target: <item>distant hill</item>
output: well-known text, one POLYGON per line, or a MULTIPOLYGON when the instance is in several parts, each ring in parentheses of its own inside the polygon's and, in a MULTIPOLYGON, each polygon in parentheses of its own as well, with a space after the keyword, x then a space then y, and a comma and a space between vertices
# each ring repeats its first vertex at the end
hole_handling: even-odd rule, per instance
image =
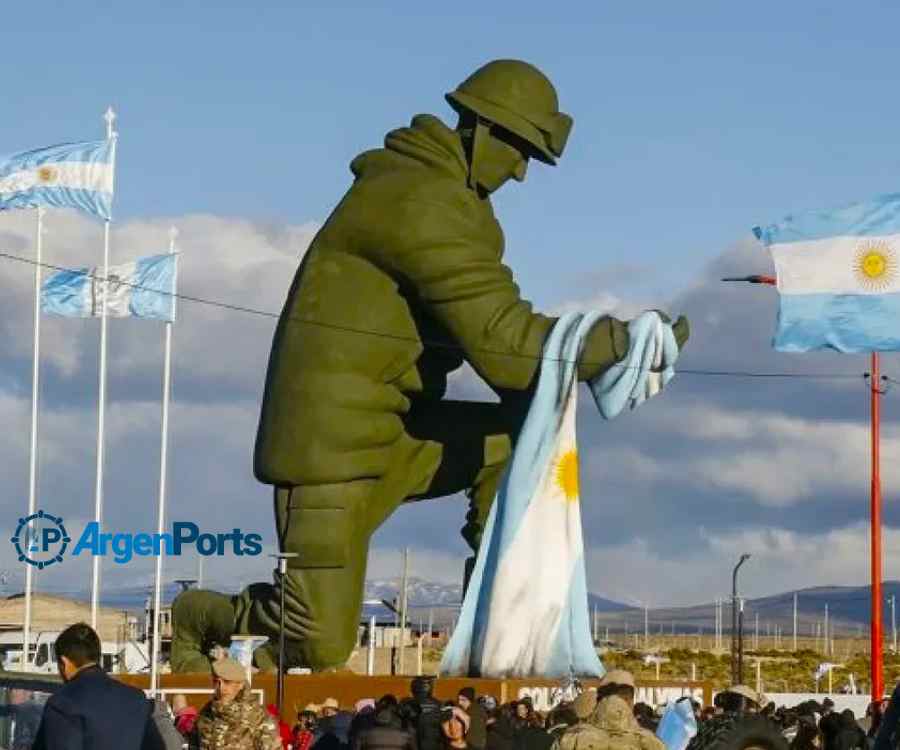
MULTIPOLYGON (((870 586, 824 586, 798 590, 798 631, 801 636, 813 636, 816 624, 823 620, 827 603, 831 629, 836 636, 865 635, 869 623, 870 601, 870 586)), ((650 609, 649 616, 651 633, 665 632, 690 633, 713 633, 715 628, 715 602, 691 606, 650 609)), ((778 627, 786 634, 792 632, 794 591, 790 591, 768 596, 744 601, 745 632, 752 632, 758 614, 761 634, 778 627)), ((644 614, 642 609, 627 607, 613 612, 599 612, 598 619, 600 627, 619 632, 626 628, 631 632, 643 632, 644 614)), ((890 632, 891 620, 890 597, 895 596, 900 600, 900 581, 885 581, 882 588, 885 599, 883 610, 886 632, 890 632)), ((727 600, 723 608, 724 632, 731 632, 731 602, 727 600)))
MULTIPOLYGON (((835 636, 866 634, 869 620, 869 586, 822 586, 798 590, 798 618, 800 635, 807 636, 814 634, 815 625, 824 618, 825 604, 829 606, 829 617, 835 636)), ((409 581, 409 615, 412 622, 427 621, 430 609, 436 626, 446 626, 458 613, 462 598, 462 585, 435 582, 412 576, 409 581)), ((713 633, 715 625, 715 603, 707 602, 691 606, 655 608, 648 611, 652 633, 666 632, 689 633, 713 633)), ((761 635, 778 626, 784 634, 791 633, 794 591, 745 600, 745 632, 751 633, 758 613, 761 635)), ((589 611, 597 611, 598 626, 620 634, 627 626, 628 632, 643 632, 644 614, 643 609, 589 593, 589 611)), ((145 584, 103 590, 102 605, 117 610, 142 611, 153 586, 145 584)), ((364 596, 368 602, 393 601, 397 596, 399 581, 394 578, 368 580, 364 596)), ((900 597, 900 581, 886 581, 882 587, 885 596, 884 621, 886 632, 890 633, 890 596, 900 597)), ((364 606, 364 618, 374 614, 379 620, 393 619, 391 610, 375 603, 364 606)), ((181 589, 177 583, 167 583, 163 591, 162 602, 170 603, 181 589)), ((723 606, 724 631, 729 633, 731 622, 730 601, 723 606)), ((71 599, 89 600, 89 591, 71 593, 71 599)))

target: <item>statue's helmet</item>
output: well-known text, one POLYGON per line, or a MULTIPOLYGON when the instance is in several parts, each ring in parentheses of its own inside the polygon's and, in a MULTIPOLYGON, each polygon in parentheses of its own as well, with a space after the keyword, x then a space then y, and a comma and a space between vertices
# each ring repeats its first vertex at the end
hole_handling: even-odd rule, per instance
POLYGON ((495 60, 478 69, 454 90, 446 95, 447 100, 458 113, 471 112, 504 128, 534 147, 533 157, 552 165, 562 154, 574 120, 568 115, 559 111, 557 92, 548 78, 534 66, 520 60, 495 60))

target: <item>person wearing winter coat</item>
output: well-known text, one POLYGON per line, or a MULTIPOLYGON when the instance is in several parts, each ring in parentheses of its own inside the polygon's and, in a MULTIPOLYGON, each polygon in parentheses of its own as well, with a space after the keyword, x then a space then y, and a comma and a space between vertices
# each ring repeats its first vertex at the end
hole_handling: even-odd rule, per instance
POLYGON ((213 700, 209 701, 200 712, 195 726, 195 730, 200 750, 284 750, 278 730, 278 724, 250 693, 244 667, 234 660, 226 657, 213 664, 215 692, 213 700))
POLYGON ((423 676, 412 679, 411 688, 412 696, 419 710, 417 722, 416 737, 419 750, 441 750, 442 746, 441 713, 441 703, 433 697, 432 693, 434 681, 432 677, 423 676))
POLYGON ((356 735, 350 750, 417 750, 415 734, 403 728, 401 718, 394 709, 389 707, 384 707, 375 714, 373 726, 362 730, 356 735))
POLYGON ((470 721, 469 728, 466 738, 468 745, 475 750, 485 750, 487 739, 486 717, 482 706, 476 701, 474 687, 464 687, 459 692, 457 699, 458 706, 468 714, 470 721))
POLYGON ((81 750, 89 747, 93 750, 161 750, 166 747, 152 718, 152 705, 141 691, 112 679, 100 668, 101 646, 98 634, 86 623, 76 623, 62 631, 55 641, 58 668, 65 684, 47 700, 32 750, 81 750))
POLYGON ((514 713, 512 707, 507 704, 495 710, 487 723, 487 739, 486 750, 515 750, 515 736, 514 713))

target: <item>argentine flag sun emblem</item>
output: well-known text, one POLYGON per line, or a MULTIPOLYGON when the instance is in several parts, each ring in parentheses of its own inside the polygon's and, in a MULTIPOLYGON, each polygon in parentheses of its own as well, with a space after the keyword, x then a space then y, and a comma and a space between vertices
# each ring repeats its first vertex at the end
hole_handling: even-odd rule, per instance
POLYGON ((900 194, 892 194, 835 210, 811 212, 789 216, 779 223, 754 229, 756 235, 770 251, 775 265, 780 303, 774 346, 780 351, 799 352, 821 349, 832 349, 842 352, 894 351, 900 349, 900 266, 897 249, 900 245, 900 194))
POLYGON ((577 450, 573 449, 565 450, 556 462, 556 478, 557 484, 562 493, 565 500, 572 502, 577 502, 579 497, 578 460, 577 450))
POLYGON ((862 242, 858 247, 854 259, 854 268, 859 282, 863 289, 872 292, 884 292, 893 286, 897 279, 897 256, 892 246, 883 240, 862 242))

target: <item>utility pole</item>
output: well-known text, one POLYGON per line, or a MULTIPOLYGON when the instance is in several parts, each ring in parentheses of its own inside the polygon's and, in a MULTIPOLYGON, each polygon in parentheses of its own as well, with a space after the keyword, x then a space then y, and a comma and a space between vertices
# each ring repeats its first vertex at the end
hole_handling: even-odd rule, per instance
POLYGON ((897 651, 897 638, 896 615, 896 611, 895 607, 896 601, 896 597, 892 594, 890 598, 891 608, 892 639, 892 650, 895 654, 897 651))
POLYGON ((793 636, 792 649, 795 653, 797 651, 798 621, 798 595, 795 591, 793 599, 793 636))
POLYGON ((403 557, 403 569, 401 585, 400 610, 400 642, 398 674, 402 675, 405 674, 404 667, 405 642, 407 618, 408 600, 409 549, 405 547, 403 557))
POLYGON ((718 628, 719 624, 718 615, 718 599, 716 599, 714 603, 714 627, 713 648, 715 651, 718 647, 718 628))
POLYGON ((825 647, 824 652, 827 656, 830 653, 829 648, 830 641, 829 622, 829 610, 827 602, 825 605, 824 622, 824 641, 825 647))
POLYGON ((755 620, 754 643, 754 650, 759 650, 759 614, 757 611, 755 614, 755 620))
POLYGON ((742 673, 742 654, 740 650, 742 642, 743 608, 741 601, 740 620, 738 612, 738 599, 737 578, 739 570, 744 563, 750 558, 750 554, 743 553, 733 569, 732 586, 732 626, 730 643, 731 647, 731 657, 732 665, 731 676, 733 685, 741 682, 740 677, 742 673))
POLYGON ((722 607, 721 609, 722 600, 717 597, 715 604, 715 636, 714 641, 716 650, 721 649, 722 645, 722 607))
POLYGON ((644 610, 644 641, 645 649, 649 649, 649 609, 647 605, 645 605, 644 610))

